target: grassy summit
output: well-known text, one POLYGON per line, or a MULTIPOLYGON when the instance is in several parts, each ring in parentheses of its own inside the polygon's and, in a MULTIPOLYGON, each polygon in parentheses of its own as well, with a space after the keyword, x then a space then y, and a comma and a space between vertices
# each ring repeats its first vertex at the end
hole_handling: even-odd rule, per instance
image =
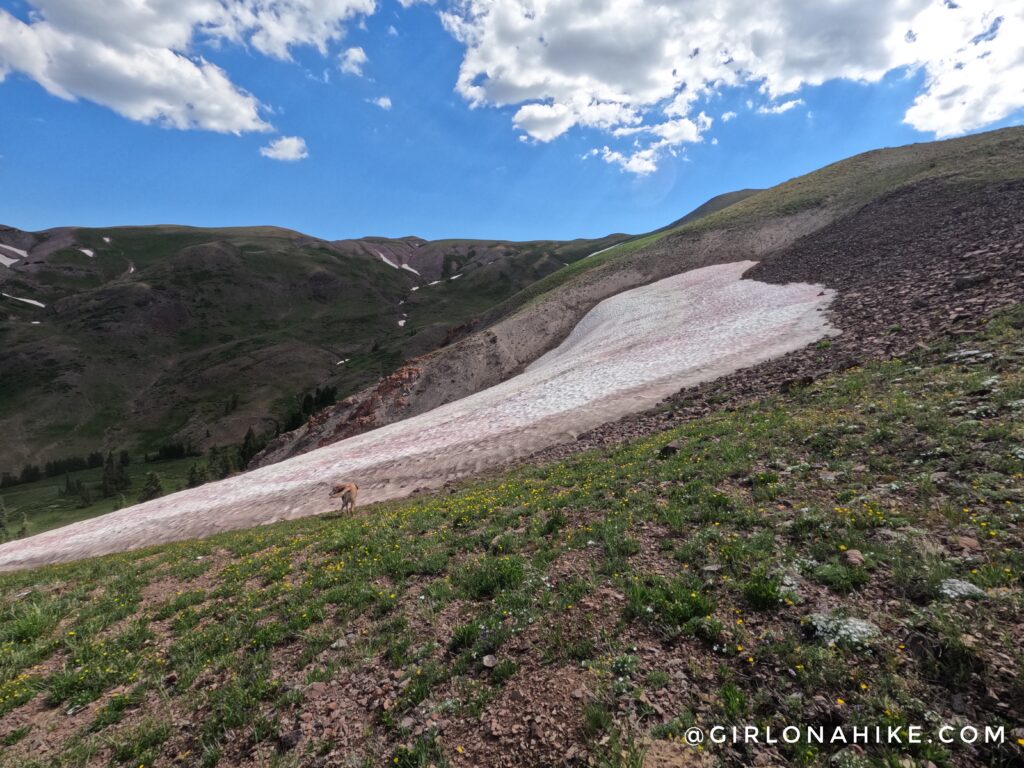
POLYGON ((1015 765, 1024 753, 1024 612, 1024 418, 1024 306, 995 318, 980 336, 919 350, 907 358, 876 363, 616 449, 466 485, 453 492, 361 509, 352 517, 310 519, 0 578, 0 765, 389 765, 413 766, 588 763, 607 766, 698 764, 706 758, 747 766, 761 753, 774 765, 1015 765), (882 726, 958 722, 1006 726, 1004 745, 923 744, 854 750, 808 744, 692 749, 679 741, 690 725, 737 724, 882 726), (658 451, 672 439, 680 450, 664 459, 658 451))

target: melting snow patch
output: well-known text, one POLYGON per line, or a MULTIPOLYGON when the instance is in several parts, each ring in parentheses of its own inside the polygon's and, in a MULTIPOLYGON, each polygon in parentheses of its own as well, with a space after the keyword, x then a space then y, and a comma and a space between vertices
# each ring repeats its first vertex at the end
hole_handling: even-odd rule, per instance
POLYGON ((21 258, 28 258, 28 254, 25 250, 19 249, 9 245, 4 244, 0 244, 0 248, 6 249, 16 254, 21 258))
POLYGON ((0 293, 4 297, 17 301, 23 302, 32 305, 42 308, 45 308, 45 304, 35 300, 17 297, 4 293, 0 293))
POLYGON ((402 269, 406 270, 415 274, 419 276, 420 274, 417 270, 408 265, 403 263, 401 266, 402 269))
POLYGON ((346 358, 337 362, 337 363, 334 365, 339 366, 348 362, 349 362, 350 358, 346 358))
POLYGON ((461 273, 455 275, 450 278, 449 279, 453 281, 463 276, 461 273))
POLYGON ((399 269, 399 265, 396 264, 389 259, 380 251, 376 251, 381 260, 390 266, 396 269, 399 269))
POLYGON ((0 251, 0 265, 5 267, 9 267, 14 264, 18 262, 18 259, 9 257, 4 255, 0 251))
POLYGON ((84 254, 91 258, 95 257, 95 252, 91 249, 83 248, 79 248, 80 251, 84 254))
POLYGON ((31 321, 31 324, 34 325, 39 325, 42 323, 39 321, 31 321))
POLYGON ((103 239, 104 243, 109 244, 111 243, 111 238, 106 236, 105 236, 101 239, 103 239))
MULTIPOLYGON (((775 285, 740 278, 755 263, 747 261, 692 270, 609 298, 590 311, 559 346, 534 362, 523 373, 482 391, 429 411, 253 471, 0 546, 0 571, 120 551, 329 511, 328 484, 337 481, 358 481, 366 503, 404 496, 414 487, 432 487, 521 458, 594 427, 647 409, 676 391, 801 348, 833 333, 822 310, 834 294, 810 284, 775 285)), ((851 639, 871 637, 878 629, 868 623, 825 617, 820 627, 851 639)))
POLYGON ((410 289, 411 291, 415 291, 419 290, 419 286, 415 286, 410 289))
POLYGON ((401 319, 397 321, 399 327, 404 327, 407 321, 406 319, 401 319))
POLYGON ((592 253, 583 258, 590 258, 592 257, 608 251, 616 247, 622 243, 616 243, 616 244, 592 253))
POLYGON ((438 280, 428 283, 428 287, 436 285, 442 282, 439 280, 438 280))

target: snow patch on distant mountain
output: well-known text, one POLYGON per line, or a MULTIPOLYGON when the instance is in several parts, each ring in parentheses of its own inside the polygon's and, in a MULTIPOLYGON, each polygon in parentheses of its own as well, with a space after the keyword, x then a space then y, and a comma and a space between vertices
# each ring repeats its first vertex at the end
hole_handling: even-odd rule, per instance
POLYGON ((45 308, 46 305, 38 301, 30 299, 13 296, 6 293, 0 293, 4 297, 13 300, 26 303, 32 305, 42 308, 45 308))
POLYGON ((5 249, 11 253, 16 254, 18 258, 13 258, 7 255, 5 255, 3 250, 0 250, 0 266, 9 267, 16 263, 21 258, 23 259, 29 257, 26 251, 8 245, 0 244, 0 249, 5 249))

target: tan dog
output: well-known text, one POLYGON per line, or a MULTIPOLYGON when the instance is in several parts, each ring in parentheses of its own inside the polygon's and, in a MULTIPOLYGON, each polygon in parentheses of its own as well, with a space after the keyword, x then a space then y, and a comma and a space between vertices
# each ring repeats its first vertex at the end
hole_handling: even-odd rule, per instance
POLYGON ((341 497, 341 504, 340 511, 344 512, 354 510, 356 503, 358 488, 357 484, 353 483, 339 483, 333 485, 329 498, 341 497))

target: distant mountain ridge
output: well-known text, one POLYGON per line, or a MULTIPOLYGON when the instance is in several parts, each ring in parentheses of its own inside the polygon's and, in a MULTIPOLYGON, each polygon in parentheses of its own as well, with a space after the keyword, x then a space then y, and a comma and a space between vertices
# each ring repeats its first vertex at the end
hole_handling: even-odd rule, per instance
POLYGON ((620 234, 594 240, 524 242, 369 238, 333 242, 272 226, 207 229, 173 225, 93 229, 64 227, 34 233, 0 226, 0 411, 0 429, 6 437, 0 471, 16 474, 23 464, 112 449, 151 450, 166 442, 181 441, 199 448, 240 441, 249 427, 272 434, 302 398, 317 387, 333 387, 342 395, 373 383, 409 359, 448 343, 455 328, 565 265, 628 238, 620 234))

